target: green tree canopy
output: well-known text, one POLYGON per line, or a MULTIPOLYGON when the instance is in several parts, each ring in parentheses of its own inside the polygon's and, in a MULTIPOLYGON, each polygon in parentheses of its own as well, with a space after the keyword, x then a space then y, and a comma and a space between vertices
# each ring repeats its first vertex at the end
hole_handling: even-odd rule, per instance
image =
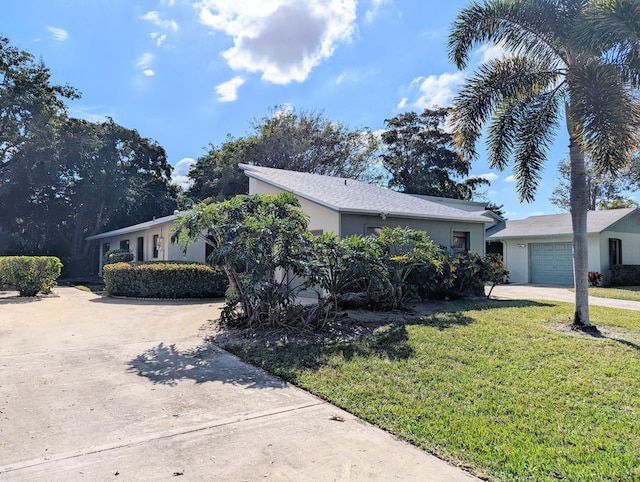
POLYGON ((110 119, 99 124, 67 117, 65 99, 79 97, 78 93, 70 86, 58 86, 51 83, 49 70, 42 62, 36 63, 30 54, 10 46, 7 39, 0 37, 0 213, 0 228, 4 241, 0 245, 14 254, 51 254, 62 258, 67 269, 74 266, 86 269, 88 250, 85 237, 107 229, 113 229, 148 220, 157 214, 169 214, 176 206, 177 187, 169 184, 171 172, 164 149, 154 141, 141 137, 136 131, 122 127, 110 119))
POLYGON ((199 158, 188 174, 193 183, 188 195, 197 200, 208 198, 220 200, 248 192, 248 181, 236 165, 240 163, 370 181, 379 179, 380 175, 374 168, 379 146, 375 135, 368 129, 351 130, 342 124, 328 121, 318 112, 281 108, 253 123, 253 134, 243 138, 229 138, 220 147, 212 146, 207 154, 199 158))
POLYGON ((389 187, 394 188, 406 193, 427 195, 458 199, 470 200, 478 187, 489 184, 488 180, 481 178, 468 178, 469 166, 455 149, 453 135, 444 130, 444 123, 450 110, 442 108, 435 110, 425 109, 423 113, 407 112, 385 120, 387 130, 381 135, 385 149, 382 155, 382 165, 390 173, 389 187))
POLYGON ((640 84, 640 3, 636 0, 488 0, 482 3, 474 2, 458 14, 449 38, 449 56, 459 69, 465 68, 476 45, 487 42, 502 46, 508 54, 482 64, 467 81, 454 101, 453 124, 457 144, 468 161, 477 157, 476 145, 484 133, 484 127, 488 124, 487 141, 491 167, 502 169, 513 162, 520 200, 532 201, 541 178, 542 166, 561 120, 565 121, 568 134, 571 177, 570 201, 572 218, 575 290, 576 302, 573 326, 592 331, 588 307, 588 258, 586 228, 588 200, 585 154, 591 159, 597 172, 615 172, 627 163, 636 139, 640 118, 638 91, 640 84))
MULTIPOLYGON (((589 210, 608 209, 619 207, 631 207, 633 203, 632 199, 624 197, 625 192, 632 188, 632 182, 630 176, 629 168, 622 169, 617 175, 607 172, 597 174, 591 161, 586 159, 587 175, 587 187, 589 199, 589 210)), ((551 203, 565 211, 570 211, 570 166, 569 159, 565 159, 558 164, 559 183, 553 190, 550 199, 551 203)))

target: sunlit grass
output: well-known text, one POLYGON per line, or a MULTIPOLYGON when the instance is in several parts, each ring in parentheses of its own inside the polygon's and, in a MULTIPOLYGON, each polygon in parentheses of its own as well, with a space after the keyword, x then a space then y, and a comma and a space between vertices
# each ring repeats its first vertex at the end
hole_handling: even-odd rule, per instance
POLYGON ((610 298, 623 300, 640 301, 640 286, 630 286, 628 287, 607 288, 599 287, 589 288, 589 295, 592 296, 604 298, 610 298))
POLYGON ((609 331, 619 329, 627 339, 593 338, 551 328, 568 324, 574 308, 569 304, 495 300, 491 301, 450 303, 447 310, 403 324, 391 326, 366 339, 328 345, 244 346, 231 349, 240 356, 449 461, 469 467, 474 473, 496 480, 640 480, 640 345, 640 313, 597 307, 590 308, 593 321, 609 331))

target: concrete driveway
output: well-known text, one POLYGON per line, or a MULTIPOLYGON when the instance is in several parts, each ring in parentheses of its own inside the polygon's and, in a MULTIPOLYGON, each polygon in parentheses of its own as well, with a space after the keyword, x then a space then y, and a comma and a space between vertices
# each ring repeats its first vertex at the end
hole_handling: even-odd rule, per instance
MULTIPOLYGON (((545 285, 523 284, 504 284, 495 286, 490 297, 497 298, 541 300, 559 301, 573 303, 575 302, 575 293, 566 287, 562 287, 545 285)), ((605 298, 601 298, 589 296, 589 305, 600 306, 640 311, 640 302, 634 301, 605 298)), ((489 287, 485 287, 488 293, 489 287)))
POLYGON ((464 481, 477 479, 313 396, 244 363, 213 345, 204 345, 198 331, 203 324, 218 316, 220 304, 207 301, 130 301, 111 299, 67 287, 58 287, 51 296, 21 300, 16 293, 0 292, 0 480, 176 480, 282 481, 395 480, 464 481))

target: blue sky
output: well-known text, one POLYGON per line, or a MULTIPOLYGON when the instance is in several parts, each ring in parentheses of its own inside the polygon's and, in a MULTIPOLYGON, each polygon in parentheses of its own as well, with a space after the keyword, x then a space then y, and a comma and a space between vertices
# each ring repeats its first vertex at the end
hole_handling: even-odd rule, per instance
MULTIPOLYGON (((118 123, 156 141, 166 149, 176 180, 180 181, 192 161, 205 153, 209 144, 221 145, 229 133, 236 138, 249 134, 253 122, 269 114, 276 105, 291 105, 298 109, 321 111, 327 119, 344 123, 353 129, 365 126, 375 131, 384 128, 384 120, 405 111, 448 105, 465 76, 447 60, 446 45, 449 28, 458 11, 470 2, 459 0, 219 0, 3 0, 0 11, 0 35, 8 37, 12 44, 42 58, 53 74, 53 82, 73 85, 83 94, 81 99, 70 103, 70 115, 98 121, 110 116, 118 123)), ((559 212, 547 199, 557 182, 557 163, 566 156, 568 141, 561 128, 547 160, 545 174, 534 203, 520 203, 510 171, 490 171, 484 155, 472 165, 472 175, 484 175, 492 181, 485 198, 503 205, 510 219, 559 212)), ((500 52, 490 46, 477 50, 474 64, 500 52)))

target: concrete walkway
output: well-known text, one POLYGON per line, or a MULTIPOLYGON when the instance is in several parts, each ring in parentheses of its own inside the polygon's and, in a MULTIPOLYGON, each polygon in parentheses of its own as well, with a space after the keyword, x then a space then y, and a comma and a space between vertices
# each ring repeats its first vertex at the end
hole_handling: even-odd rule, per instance
MULTIPOLYGON (((575 294, 566 287, 549 286, 545 285, 519 284, 506 284, 496 286, 492 292, 492 298, 527 299, 558 301, 575 303, 575 294)), ((601 298, 590 296, 589 301, 590 305, 625 309, 629 310, 640 311, 640 302, 605 298, 601 298)))
POLYGON ((479 480, 313 396, 251 366, 215 346, 204 345, 197 329, 209 320, 218 317, 220 304, 206 301, 187 302, 114 300, 63 286, 44 298, 20 299, 13 293, 0 292, 0 480, 23 481, 177 480, 274 481, 398 480, 465 481, 479 480))

